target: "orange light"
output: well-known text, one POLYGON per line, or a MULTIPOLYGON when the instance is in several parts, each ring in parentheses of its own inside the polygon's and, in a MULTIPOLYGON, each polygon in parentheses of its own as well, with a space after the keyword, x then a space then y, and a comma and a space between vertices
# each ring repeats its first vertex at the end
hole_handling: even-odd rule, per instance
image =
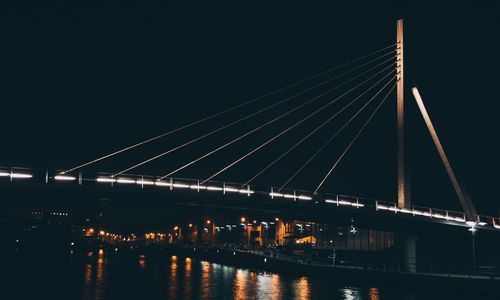
POLYGON ((206 222, 207 224, 211 224, 211 220, 207 220, 206 222))
POLYGON ((188 226, 190 227, 188 228, 190 228, 194 225, 190 223, 188 226))
POLYGON ((105 235, 105 231, 101 230, 100 232, 99 230, 99 235, 104 236, 105 235))
POLYGON ((277 218, 276 216, 275 221, 278 222, 279 220, 278 216, 277 218))
POLYGON ((255 220, 253 220, 253 223, 256 224, 258 222, 255 220))
POLYGON ((243 223, 246 222, 246 218, 245 217, 241 217, 240 221, 243 223))
POLYGON ((174 230, 178 230, 178 228, 180 227, 176 226, 175 225, 174 230))

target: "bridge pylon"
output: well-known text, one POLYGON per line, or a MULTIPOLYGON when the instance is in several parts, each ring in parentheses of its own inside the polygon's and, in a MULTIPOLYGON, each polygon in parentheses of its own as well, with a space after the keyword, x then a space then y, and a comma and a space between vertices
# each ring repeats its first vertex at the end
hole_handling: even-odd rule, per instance
POLYGON ((398 200, 398 208, 411 208, 411 201, 409 189, 409 183, 407 179, 407 174, 406 170, 405 157, 404 123, 404 95, 405 91, 404 84, 404 32, 403 19, 398 19, 396 26, 396 34, 397 42, 396 47, 397 61, 396 65, 397 79, 397 161, 398 183, 398 190, 397 194, 398 200))

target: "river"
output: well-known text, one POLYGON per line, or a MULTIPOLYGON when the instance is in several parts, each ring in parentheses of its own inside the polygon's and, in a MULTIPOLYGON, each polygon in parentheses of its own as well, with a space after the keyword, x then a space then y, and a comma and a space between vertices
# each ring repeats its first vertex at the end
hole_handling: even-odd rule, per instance
POLYGON ((243 269, 193 258, 170 255, 152 255, 136 254, 120 255, 116 253, 107 254, 103 252, 79 257, 49 257, 45 259, 16 257, 2 260, 3 288, 4 299, 187 299, 304 299, 391 300, 409 299, 413 300, 444 299, 490 299, 485 296, 466 294, 450 291, 409 289, 392 286, 367 285, 358 283, 341 283, 325 278, 313 278, 272 273, 256 270, 243 269))

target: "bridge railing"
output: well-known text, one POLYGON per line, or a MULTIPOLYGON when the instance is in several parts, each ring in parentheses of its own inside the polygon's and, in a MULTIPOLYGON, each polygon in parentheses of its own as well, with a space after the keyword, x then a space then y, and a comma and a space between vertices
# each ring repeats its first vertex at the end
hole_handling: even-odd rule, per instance
POLYGON ((374 209, 378 212, 383 213, 403 214, 409 216, 439 220, 446 223, 471 226, 472 231, 479 227, 487 226, 493 229, 500 229, 500 220, 490 216, 477 216, 477 221, 466 220, 464 212, 418 206, 413 206, 409 208, 400 208, 393 202, 353 196, 327 193, 319 195, 313 195, 310 191, 294 189, 244 185, 234 182, 212 181, 204 182, 196 179, 171 177, 165 178, 149 175, 125 174, 115 176, 111 173, 90 173, 84 177, 81 172, 75 173, 64 173, 59 170, 52 171, 44 170, 43 172, 27 168, 9 167, 0 167, 0 183, 5 180, 9 182, 32 180, 47 183, 61 183, 82 185, 92 184, 113 186, 117 185, 122 186, 129 185, 144 188, 159 188, 169 190, 189 190, 197 192, 219 192, 223 194, 239 194, 243 196, 259 196, 296 201, 308 201, 312 203, 355 209, 374 209))

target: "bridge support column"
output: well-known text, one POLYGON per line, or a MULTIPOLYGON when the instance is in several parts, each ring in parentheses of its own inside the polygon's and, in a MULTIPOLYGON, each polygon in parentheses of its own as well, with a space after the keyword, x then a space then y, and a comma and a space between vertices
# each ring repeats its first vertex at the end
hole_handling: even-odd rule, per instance
POLYGON ((408 232, 395 232, 395 253, 399 268, 400 271, 411 272, 416 272, 417 260, 417 237, 414 233, 408 232))
POLYGON ((196 240, 195 244, 198 246, 202 246, 203 244, 204 222, 203 224, 204 220, 202 216, 200 216, 197 218, 196 227, 197 234, 196 236, 196 240))

